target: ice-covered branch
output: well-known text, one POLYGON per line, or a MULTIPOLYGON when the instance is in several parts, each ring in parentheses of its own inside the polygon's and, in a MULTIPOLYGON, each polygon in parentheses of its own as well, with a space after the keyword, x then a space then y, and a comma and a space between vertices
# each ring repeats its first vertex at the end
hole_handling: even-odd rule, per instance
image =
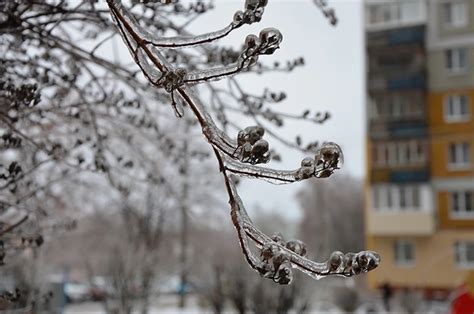
MULTIPOLYGON (((329 177, 336 169, 339 169, 342 164, 343 158, 341 150, 337 144, 330 142, 328 143, 324 143, 318 151, 314 158, 308 156, 301 161, 301 167, 295 170, 277 170, 253 165, 243 164, 227 158, 225 158, 224 168, 233 173, 238 176, 260 179, 267 181, 274 184, 284 184, 296 182, 314 177, 319 178, 329 177)), ((245 150, 251 153, 254 150, 245 150)))
MULTIPOLYGON (((209 43, 227 36, 229 33, 245 24, 250 24, 261 21, 264 9, 267 4, 268 0, 245 0, 245 11, 238 11, 234 14, 233 21, 227 26, 220 30, 207 33, 195 36, 177 36, 164 38, 156 35, 143 28, 131 15, 123 14, 129 24, 133 27, 133 31, 141 37, 143 44, 150 44, 157 47, 164 48, 178 48, 191 47, 204 44, 209 43)), ((118 10, 123 10, 120 0, 112 0, 111 2, 118 10)))
POLYGON ((279 46, 282 40, 282 35, 276 28, 265 28, 260 32, 259 37, 252 35, 248 35, 245 41, 243 50, 236 62, 227 66, 220 67, 192 72, 186 75, 183 82, 194 84, 205 81, 216 80, 232 76, 253 65, 258 61, 259 55, 268 54, 272 54, 279 46))
MULTIPOLYGON (((174 67, 163 54, 162 49, 191 46, 209 42, 224 36, 234 27, 259 21, 267 0, 246 0, 245 5, 245 12, 240 11, 235 14, 233 23, 227 28, 216 32, 194 37, 178 37, 162 39, 151 34, 142 27, 126 9, 122 7, 119 0, 108 0, 109 8, 123 38, 136 62, 148 80, 156 87, 163 88, 171 94, 173 106, 178 116, 182 115, 174 99, 174 93, 178 94, 183 104, 189 107, 199 123, 206 139, 212 146, 224 178, 231 208, 232 221, 237 231, 242 250, 250 266, 263 276, 281 284, 289 284, 292 279, 292 268, 296 268, 316 279, 332 275, 351 276, 374 269, 381 262, 377 252, 363 251, 358 254, 334 252, 326 262, 319 263, 306 259, 306 247, 301 240, 285 241, 281 235, 268 236, 255 227, 247 213, 230 175, 234 175, 265 180, 274 183, 289 183, 311 178, 322 178, 330 176, 343 162, 342 152, 338 145, 330 142, 322 145, 314 156, 303 159, 299 168, 295 170, 278 170, 257 166, 270 160, 269 143, 263 139, 265 131, 261 126, 248 127, 239 131, 236 140, 231 139, 227 134, 217 127, 207 108, 194 93, 190 86, 196 83, 229 77, 255 64, 259 55, 272 53, 279 48, 282 38, 281 32, 273 28, 263 29, 259 36, 248 35, 243 49, 236 63, 212 69, 189 71, 183 68, 174 67), (250 248, 251 241, 260 249, 260 256, 256 255, 250 248)), ((329 18, 334 16, 326 7, 325 3, 319 0, 320 7, 329 18)))
MULTIPOLYGON (((231 213, 233 222, 238 232, 240 243, 247 260, 252 267, 264 277, 269 278, 280 284, 287 284, 291 283, 293 277, 292 268, 296 268, 308 275, 316 279, 328 276, 340 275, 348 277, 372 270, 377 267, 380 262, 380 257, 377 253, 370 251, 362 251, 358 253, 350 253, 344 254, 338 251, 333 252, 330 257, 326 262, 320 263, 312 261, 306 258, 306 246, 301 240, 284 241, 282 236, 278 234, 269 237, 255 227, 247 213, 238 193, 235 184, 224 169, 224 175, 229 196, 229 202, 232 209, 231 213), (260 249, 260 257, 255 256, 249 246, 249 240, 253 241, 256 246, 260 249)), ((220 160, 222 168, 224 162, 220 160)))

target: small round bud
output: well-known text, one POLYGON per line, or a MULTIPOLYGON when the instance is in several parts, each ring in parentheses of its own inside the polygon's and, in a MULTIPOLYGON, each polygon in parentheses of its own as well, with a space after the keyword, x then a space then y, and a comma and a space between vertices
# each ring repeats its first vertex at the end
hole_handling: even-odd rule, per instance
POLYGON ((344 255, 342 252, 336 251, 332 253, 329 259, 328 264, 330 272, 333 272, 337 270, 343 263, 344 259, 344 255))
POLYGON ((253 48, 257 47, 260 43, 259 39, 256 35, 250 34, 246 36, 245 43, 245 48, 253 48))
POLYGON ((300 240, 291 240, 286 243, 286 248, 292 251, 301 256, 305 256, 307 252, 305 243, 300 240))
POLYGON ((269 151, 269 145, 267 141, 263 139, 260 139, 253 145, 252 150, 252 155, 259 156, 264 156, 262 155, 269 151))
POLYGON ((260 51, 261 54, 271 54, 277 49, 278 49, 283 37, 280 31, 274 28, 265 28, 260 32, 259 37, 262 44, 265 48, 260 51))
POLYGON ((314 166, 314 159, 310 157, 308 157, 304 158, 301 162, 301 166, 304 167, 310 167, 314 166))
POLYGON ((244 13, 242 11, 238 11, 234 14, 233 21, 233 22, 239 25, 242 24, 242 23, 244 19, 244 13))

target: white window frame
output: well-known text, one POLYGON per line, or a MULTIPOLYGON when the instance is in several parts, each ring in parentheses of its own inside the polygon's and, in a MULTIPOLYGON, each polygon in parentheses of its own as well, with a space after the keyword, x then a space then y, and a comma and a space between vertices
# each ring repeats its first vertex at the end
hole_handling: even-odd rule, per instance
POLYGON ((451 191, 449 194, 449 199, 450 217, 456 219, 474 219, 474 190, 459 190, 455 191, 451 191), (459 210, 455 211, 456 195, 457 197, 457 203, 459 210), (467 198, 470 198, 469 202, 470 210, 468 208, 467 198))
POLYGON ((413 241, 403 240, 395 240, 393 243, 393 254, 394 262, 397 266, 404 267, 412 267, 415 265, 416 261, 416 256, 415 249, 416 247, 413 241), (411 252, 412 258, 410 259, 405 253, 407 252, 404 250, 408 247, 411 252))
POLYGON ((450 143, 448 146, 448 169, 453 171, 460 170, 465 170, 471 168, 471 158, 472 160, 471 151, 471 145, 467 142, 458 142, 456 143, 450 143), (464 160, 464 147, 467 147, 467 151, 468 161, 464 160), (451 148, 454 147, 454 159, 456 160, 451 160, 451 148))
POLYGON ((449 123, 466 122, 470 120, 471 113, 470 106, 470 100, 468 95, 462 94, 450 94, 445 97, 444 102, 444 120, 449 123), (466 111, 464 115, 462 112, 462 106, 464 105, 466 106, 466 111), (461 99, 466 99, 463 103, 461 99), (453 109, 451 113, 451 109, 453 109))
POLYGON ((401 167, 424 163, 426 160, 426 147, 425 143, 417 140, 411 140, 409 141, 388 142, 382 143, 377 143, 371 153, 377 155, 373 157, 375 167, 401 167))
POLYGON ((468 246, 474 246, 474 241, 464 240, 459 240, 461 241, 456 241, 454 244, 454 261, 456 265, 458 268, 469 269, 473 269, 474 267, 474 258, 472 261, 468 260, 468 246))
POLYGON ((446 2, 442 4, 443 24, 445 28, 449 29, 462 28, 467 26, 469 21, 469 17, 468 12, 469 12, 468 7, 466 2, 458 0, 453 2, 446 2))
POLYGON ((393 212, 397 213, 410 212, 421 212, 423 207, 422 203, 423 195, 422 197, 423 190, 419 184, 380 184, 372 186, 372 207, 374 211, 381 212, 393 212), (402 200, 405 205, 402 208, 402 200))
POLYGON ((448 70, 450 74, 460 74, 467 73, 469 66, 469 49, 466 47, 460 47, 456 48, 452 48, 445 50, 445 59, 446 63, 445 66, 447 70, 448 70), (461 53, 465 53, 465 64, 461 64, 461 53), (449 67, 449 63, 451 63, 451 67, 449 67), (448 61, 450 58, 450 56, 452 60, 448 61))

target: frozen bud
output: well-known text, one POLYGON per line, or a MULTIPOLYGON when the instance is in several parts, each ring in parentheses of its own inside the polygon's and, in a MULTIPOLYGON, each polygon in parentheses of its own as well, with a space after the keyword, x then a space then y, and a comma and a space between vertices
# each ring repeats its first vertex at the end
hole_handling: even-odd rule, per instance
POLYGON ((305 243, 300 240, 291 240, 286 243, 286 248, 292 251, 301 256, 305 256, 307 252, 305 243))
POLYGON ((281 245, 285 245, 285 242, 283 237, 281 233, 277 232, 278 233, 274 233, 271 237, 272 240, 281 245))
POLYGON ((274 273, 274 269, 273 269, 272 265, 271 265, 267 263, 262 263, 257 269, 260 274, 265 278, 272 278, 274 273))
POLYGON ((300 181, 301 180, 307 179, 311 177, 315 174, 315 168, 313 167, 302 167, 298 169, 295 178, 296 176, 296 180, 300 181))
POLYGON ((237 141, 238 146, 241 146, 245 144, 246 140, 247 132, 243 131, 245 130, 241 130, 238 132, 237 141))
POLYGON ((254 10, 260 7, 264 7, 267 5, 268 1, 269 0, 246 0, 245 3, 245 8, 248 10, 254 10))
POLYGON ((238 11, 234 14, 233 21, 234 23, 238 25, 241 25, 243 21, 244 17, 244 13, 242 11, 238 11))
POLYGON ((260 139, 253 145, 252 150, 252 155, 261 156, 267 152, 268 152, 269 148, 269 145, 267 141, 263 139, 260 139))
POLYGON ((262 127, 256 126, 252 126, 254 127, 248 127, 244 130, 248 133, 249 138, 249 142, 253 145, 254 144, 263 137, 264 133, 264 129, 262 127))
POLYGON ((331 255, 328 262, 328 265, 330 272, 334 272, 335 271, 343 264, 344 260, 344 255, 342 252, 336 251, 331 254, 331 255))
POLYGON ((280 44, 282 40, 282 35, 280 31, 274 28, 265 28, 260 32, 259 37, 262 44, 262 48, 260 52, 262 54, 271 54, 277 49, 278 49, 280 44))
POLYGON ((288 255, 283 252, 279 251, 281 252, 278 252, 274 255, 273 260, 274 268, 277 269, 283 262, 288 261, 289 261, 289 259, 288 255))
POLYGON ((265 133, 265 129, 263 127, 259 126, 249 126, 244 129, 245 132, 250 135, 252 133, 253 133, 260 138, 263 137, 264 133, 265 133))
POLYGON ((267 261, 274 257, 275 253, 278 251, 278 247, 275 245, 271 243, 268 243, 264 245, 261 250, 261 255, 263 259, 263 260, 267 261))
POLYGON ((360 274, 362 271, 362 269, 358 262, 355 260, 353 260, 352 267, 352 273, 356 275, 360 274))
POLYGON ((301 166, 304 167, 310 167, 314 166, 314 159, 310 157, 308 157, 304 158, 301 162, 301 166))
POLYGON ((321 148, 320 148, 316 157, 318 160, 318 164, 323 162, 325 167, 336 168, 341 168, 343 161, 343 156, 341 148, 336 143, 328 142, 323 144, 321 148))
POLYGON ((346 253, 344 257, 344 267, 345 271, 352 272, 352 267, 353 261, 355 257, 355 254, 353 253, 346 253))
POLYGON ((287 285, 291 283, 293 279, 293 274, 291 264, 288 260, 285 260, 278 268, 277 267, 275 272, 274 281, 282 285, 287 285))
POLYGON ((249 158, 251 156, 252 146, 249 142, 245 143, 242 147, 242 153, 241 153, 243 158, 249 158))
POLYGON ((361 267, 362 271, 369 271, 375 269, 378 265, 380 261, 380 258, 378 254, 374 252, 370 251, 365 251, 358 253, 355 258, 359 266, 361 267))
POLYGON ((250 34, 249 36, 248 34, 245 40, 245 48, 253 48, 257 47, 260 43, 259 39, 256 35, 250 34))

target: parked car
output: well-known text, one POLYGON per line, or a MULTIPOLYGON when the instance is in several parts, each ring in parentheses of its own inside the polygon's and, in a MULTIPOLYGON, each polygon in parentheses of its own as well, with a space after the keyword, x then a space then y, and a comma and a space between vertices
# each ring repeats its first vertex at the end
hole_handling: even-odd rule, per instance
POLYGON ((86 301, 90 299, 91 298, 91 294, 90 292, 91 290, 89 285, 85 283, 73 282, 68 282, 64 284, 64 293, 66 298, 66 302, 69 303, 73 303, 86 301))

